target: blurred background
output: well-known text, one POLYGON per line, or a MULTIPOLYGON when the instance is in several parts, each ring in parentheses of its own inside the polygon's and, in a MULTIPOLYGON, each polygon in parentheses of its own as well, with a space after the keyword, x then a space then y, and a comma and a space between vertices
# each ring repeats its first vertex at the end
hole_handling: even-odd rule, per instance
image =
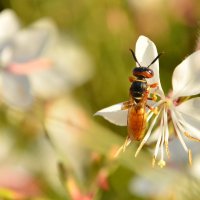
POLYGON ((113 154, 124 141, 127 133, 126 127, 115 126, 98 117, 93 117, 94 113, 103 108, 128 99, 129 83, 128 79, 135 64, 128 48, 134 48, 137 38, 141 35, 145 35, 155 42, 158 52, 165 52, 160 59, 160 73, 162 85, 166 93, 171 89, 171 78, 174 68, 187 56, 200 47, 199 36, 200 2, 196 0, 114 0, 104 0, 98 1, 84 0, 80 1, 62 0, 0 0, 0 90, 1 99, 0 104, 0 199, 75 200, 110 200, 149 199, 156 200, 199 199, 200 191, 200 149, 198 143, 192 142, 194 153, 194 163, 192 167, 188 166, 186 155, 179 149, 180 145, 176 141, 172 141, 172 150, 175 154, 164 169, 151 168, 151 146, 144 148, 138 158, 134 159, 134 151, 138 144, 132 144, 118 159, 113 159, 113 154))

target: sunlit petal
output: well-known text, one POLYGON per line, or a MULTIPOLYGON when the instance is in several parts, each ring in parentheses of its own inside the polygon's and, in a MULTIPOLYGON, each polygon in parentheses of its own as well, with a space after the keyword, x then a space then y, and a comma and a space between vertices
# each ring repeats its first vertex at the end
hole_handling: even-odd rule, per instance
POLYGON ((192 140, 200 140, 200 123, 199 119, 195 118, 196 117, 191 117, 191 116, 184 113, 178 113, 179 115, 179 120, 182 125, 184 129, 183 132, 185 136, 192 140))
POLYGON ((177 106, 176 105, 176 110, 189 116, 193 118, 195 118, 199 120, 199 124, 200 122, 200 97, 196 97, 198 98, 194 98, 186 101, 177 106))
POLYGON ((7 41, 9 39, 14 36, 15 33, 19 30, 20 26, 20 25, 19 21, 17 17, 13 11, 9 9, 6 9, 0 13, 0 45, 4 45, 7 41))
POLYGON ((184 140, 183 139, 180 128, 180 126, 178 126, 179 120, 178 122, 178 118, 175 112, 176 111, 171 111, 171 114, 174 127, 179 140, 181 143, 185 151, 188 152, 188 149, 186 145, 184 140))
MULTIPOLYGON (((151 40, 144 36, 140 36, 136 43, 135 53, 139 63, 141 64, 139 65, 145 66, 147 67, 158 55, 158 53, 155 45, 151 40)), ((160 83, 159 70, 159 63, 158 59, 155 63, 150 66, 151 70, 152 68, 154 72, 154 77, 149 79, 147 79, 148 84, 158 83, 159 88, 157 91, 158 94, 162 97, 164 97, 164 94, 160 83)), ((153 89, 152 92, 154 91, 153 89)))
POLYGON ((178 65, 174 71, 172 79, 173 91, 173 98, 175 98, 183 96, 188 96, 195 95, 199 93, 200 93, 200 78, 199 80, 200 74, 200 62, 199 64, 200 56, 200 51, 196 51, 188 57, 180 64, 178 65))
POLYGON ((127 126, 127 118, 128 110, 122 110, 123 103, 118 103, 120 104, 116 104, 112 106, 105 108, 95 113, 95 115, 101 116, 103 117, 110 122, 117 125, 122 126, 127 126))
POLYGON ((198 97, 189 100, 183 103, 176 107, 176 109, 178 112, 179 118, 181 122, 185 128, 188 134, 195 138, 200 139, 200 110, 199 112, 200 104, 200 97, 198 97))

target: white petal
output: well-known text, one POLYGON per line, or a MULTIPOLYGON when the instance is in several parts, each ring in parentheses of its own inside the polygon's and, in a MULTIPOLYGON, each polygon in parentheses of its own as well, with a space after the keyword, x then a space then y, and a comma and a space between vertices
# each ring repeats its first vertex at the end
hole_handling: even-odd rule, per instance
POLYGON ((92 64, 90 58, 86 52, 79 46, 71 41, 61 37, 60 37, 55 41, 51 41, 52 44, 48 46, 42 56, 49 59, 52 61, 52 67, 46 70, 36 72, 29 75, 35 94, 42 98, 53 98, 60 95, 63 95, 63 92, 67 92, 71 91, 75 87, 81 85, 91 77, 93 72, 92 64))
POLYGON ((184 102, 177 106, 176 105, 176 110, 193 118, 197 118, 195 119, 199 120, 199 124, 200 122, 200 97, 196 97, 198 98, 194 98, 184 102))
POLYGON ((180 125, 179 124, 179 120, 177 116, 175 111, 173 110, 171 110, 171 115, 174 127, 175 130, 179 140, 181 143, 181 144, 186 152, 188 152, 188 149, 182 136, 183 132, 181 135, 180 125))
POLYGON ((74 99, 66 98, 58 99, 53 101, 55 102, 49 104, 47 112, 46 111, 45 125, 48 135, 54 148, 58 154, 60 159, 65 163, 70 163, 70 165, 73 169, 79 180, 83 180, 84 175, 83 171, 84 167, 88 162, 87 158, 87 154, 85 150, 81 144, 82 138, 86 133, 88 123, 88 119, 85 113, 77 104, 74 99))
MULTIPOLYGON (((146 37, 144 36, 140 36, 137 41, 136 44, 135 52, 138 62, 142 65, 140 66, 145 66, 147 67, 158 55, 157 49, 154 43, 146 37)), ((164 93, 160 82, 159 71, 159 63, 158 59, 155 63, 150 66, 151 70, 152 68, 154 72, 154 77, 147 79, 148 84, 158 83, 159 88, 156 92, 160 95, 158 96, 164 97, 164 93)))
POLYGON ((42 52, 49 46, 53 39, 54 41, 57 36, 57 33, 56 28, 53 23, 49 20, 42 19, 29 27, 25 29, 20 31, 15 35, 13 43, 13 49, 14 53, 13 58, 13 62, 15 62, 19 63, 26 62, 41 56, 42 52), (32 42, 30 46, 30 41, 32 42))
POLYGON ((190 136, 197 139, 198 140, 200 140, 200 120, 198 118, 192 117, 191 116, 184 113, 178 113, 179 115, 179 120, 182 125, 184 129, 184 133, 186 133, 190 136))
POLYGON ((6 9, 0 13, 0 45, 5 44, 6 41, 12 37, 14 37, 14 34, 19 30, 20 26, 19 20, 18 19, 14 12, 12 10, 6 9))
POLYGON ((168 188, 172 181, 174 180, 171 178, 175 176, 167 176, 161 177, 163 176, 159 174, 157 178, 160 178, 158 179, 163 181, 162 182, 158 181, 156 181, 153 173, 148 173, 148 178, 145 176, 137 177, 131 180, 130 185, 130 192, 134 195, 136 195, 144 198, 145 199, 155 199, 155 193, 157 197, 158 196, 162 196, 168 193, 168 188))
POLYGON ((29 81, 27 77, 22 75, 21 76, 12 74, 11 73, 3 72, 2 75, 2 95, 5 102, 7 104, 10 106, 12 106, 23 109, 27 109, 32 105, 33 101, 33 97, 31 93, 31 90, 29 81))
POLYGON ((121 110, 121 109, 123 105, 123 103, 118 103, 120 104, 116 104, 112 106, 105 108, 95 113, 94 115, 102 116, 103 117, 110 122, 117 125, 122 126, 127 126, 127 120, 128 110, 121 110))
POLYGON ((188 57, 180 64, 175 68, 172 79, 173 90, 174 94, 173 93, 173 98, 176 98, 182 96, 188 96, 195 95, 199 93, 200 93, 200 61, 200 51, 196 51, 188 57))

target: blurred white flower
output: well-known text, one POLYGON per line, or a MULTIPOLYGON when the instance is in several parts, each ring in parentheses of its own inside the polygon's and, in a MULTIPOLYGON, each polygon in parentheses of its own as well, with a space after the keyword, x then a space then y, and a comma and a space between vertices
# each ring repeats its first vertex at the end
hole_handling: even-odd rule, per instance
POLYGON ((46 111, 45 126, 51 143, 55 149, 58 156, 63 163, 69 168, 73 169, 79 179, 82 180, 84 179, 84 169, 88 162, 89 158, 87 152, 82 143, 82 138, 86 136, 90 121, 86 114, 76 102, 72 99, 68 97, 69 98, 64 98, 58 99, 52 103, 48 105, 46 111))
MULTIPOLYGON (((150 198, 155 199, 155 197, 168 196, 169 185, 172 184, 172 178, 174 181, 175 177, 171 176, 169 176, 163 179, 161 184, 160 181, 155 181, 151 180, 153 179, 152 177, 148 179, 148 178, 138 176, 133 178, 132 179, 129 185, 129 189, 132 194, 145 198, 150 198)), ((161 178, 160 176, 159 178, 161 178)))
MULTIPOLYGON (((149 127, 135 154, 136 157, 143 146, 147 141, 151 135, 156 135, 156 140, 157 140, 152 164, 154 165, 158 154, 160 150, 161 157, 158 164, 161 167, 165 166, 164 153, 164 145, 166 150, 166 153, 169 157, 168 139, 169 141, 169 125, 171 121, 174 129, 173 132, 177 136, 183 147, 183 148, 188 154, 190 165, 192 161, 192 156, 191 151, 186 145, 184 139, 185 136, 190 139, 200 141, 200 136, 198 133, 200 129, 200 98, 194 98, 187 101, 187 97, 198 94, 200 93, 200 66, 199 62, 200 58, 200 51, 197 51, 188 57, 179 65, 175 68, 172 78, 172 82, 173 90, 168 97, 165 96, 160 83, 158 62, 156 62, 152 68, 154 71, 154 78, 147 80, 148 84, 157 82, 159 87, 158 88, 157 93, 160 97, 160 100, 155 103, 151 103, 153 108, 158 107, 158 113, 151 122, 149 127), (159 127, 152 133, 152 131, 155 125, 159 127)), ((136 56, 139 62, 143 66, 148 66, 148 63, 152 60, 158 55, 156 47, 153 42, 141 35, 136 44, 136 51, 135 49, 136 56)), ((122 110, 122 103, 104 109, 97 112, 96 115, 102 116, 106 119, 115 124, 120 125, 127 125, 127 120, 128 110, 122 110)), ((149 110, 147 113, 148 114, 147 121, 151 119, 154 113, 149 110)), ((130 140, 124 145, 126 146, 132 141, 130 140)))
POLYGON ((9 106, 13 106, 25 109, 29 108, 33 101, 33 96, 37 96, 43 98, 52 98, 63 94, 63 92, 71 90, 74 87, 83 83, 91 76, 92 72, 91 62, 84 50, 72 41, 60 35, 57 29, 52 21, 48 19, 41 19, 26 28, 21 29, 19 21, 15 14, 12 10, 4 10, 0 15, 0 65, 2 73, 1 74, 1 90, 3 99, 9 106))

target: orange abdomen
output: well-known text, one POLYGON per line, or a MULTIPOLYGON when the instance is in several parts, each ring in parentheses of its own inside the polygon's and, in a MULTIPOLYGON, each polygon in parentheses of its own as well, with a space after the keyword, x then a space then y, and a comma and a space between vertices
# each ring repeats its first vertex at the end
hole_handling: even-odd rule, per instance
POLYGON ((146 116, 145 109, 143 107, 135 108, 137 107, 132 107, 129 109, 128 116, 128 134, 131 140, 141 140, 144 136, 145 131, 146 127, 146 116))

